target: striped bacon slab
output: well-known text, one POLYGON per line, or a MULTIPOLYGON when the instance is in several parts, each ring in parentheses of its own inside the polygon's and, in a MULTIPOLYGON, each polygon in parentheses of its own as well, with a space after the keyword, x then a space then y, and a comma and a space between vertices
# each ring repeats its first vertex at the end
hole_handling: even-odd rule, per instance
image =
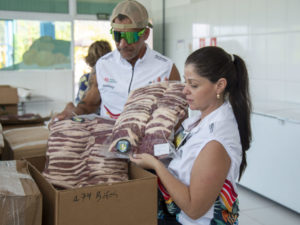
POLYGON ((55 122, 50 128, 50 132, 48 142, 48 148, 46 154, 46 164, 43 173, 47 180, 56 186, 62 188, 75 188, 104 183, 109 183, 128 180, 128 168, 127 161, 120 159, 110 159, 104 156, 109 145, 112 131, 115 121, 113 120, 101 118, 97 118, 92 120, 86 120, 83 122, 77 122, 70 120, 66 120, 55 122))
POLYGON ((169 141, 173 141, 173 132, 180 119, 184 117, 187 113, 187 109, 188 105, 186 101, 185 96, 182 92, 184 86, 181 82, 169 81, 167 82, 162 82, 149 85, 145 87, 134 90, 130 95, 119 118, 117 120, 112 132, 112 143, 110 146, 109 151, 113 152, 117 152, 116 147, 115 147, 119 140, 125 139, 129 141, 131 145, 131 152, 136 153, 141 153, 146 152, 154 155, 153 148, 154 144, 159 144, 168 143, 169 141))

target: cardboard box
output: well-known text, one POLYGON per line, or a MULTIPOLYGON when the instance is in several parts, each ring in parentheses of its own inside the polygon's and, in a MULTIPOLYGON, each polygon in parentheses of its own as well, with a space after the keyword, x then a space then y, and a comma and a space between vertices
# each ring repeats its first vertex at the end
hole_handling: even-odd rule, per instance
POLYGON ((10 104, 2 105, 0 103, 0 115, 17 115, 18 113, 18 105, 16 104, 12 104, 8 105, 10 104))
POLYGON ((28 168, 28 163, 24 160, 14 160, 10 161, 0 161, 0 225, 10 225, 14 224, 31 225, 42 225, 42 195, 33 179, 30 175, 28 168))
POLYGON ((45 164, 45 157, 36 157, 27 159, 30 163, 30 172, 38 185, 43 195, 43 225, 107 225, 157 225, 157 180, 156 176, 142 169, 130 164, 129 169, 130 181, 109 184, 105 184, 75 189, 61 190, 57 190, 45 179, 41 173, 45 164))
POLYGON ((18 104, 19 99, 18 98, 18 93, 17 88, 12 87, 8 85, 0 85, 0 103, 1 105, 12 104, 18 104))

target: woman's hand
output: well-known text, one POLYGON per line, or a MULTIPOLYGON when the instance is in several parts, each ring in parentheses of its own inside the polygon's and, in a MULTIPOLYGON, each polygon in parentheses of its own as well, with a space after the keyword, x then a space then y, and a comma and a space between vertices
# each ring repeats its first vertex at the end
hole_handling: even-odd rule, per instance
POLYGON ((151 155, 146 153, 141 153, 143 154, 137 154, 129 155, 130 159, 130 161, 141 167, 145 169, 153 169, 155 170, 160 162, 155 157, 151 155))

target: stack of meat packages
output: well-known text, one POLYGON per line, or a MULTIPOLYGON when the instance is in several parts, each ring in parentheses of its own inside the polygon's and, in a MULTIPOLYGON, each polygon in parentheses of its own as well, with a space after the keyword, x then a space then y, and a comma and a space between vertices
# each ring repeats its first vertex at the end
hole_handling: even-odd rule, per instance
POLYGON ((101 149, 107 149, 115 121, 113 120, 101 118, 96 118, 92 120, 64 120, 55 122, 50 128, 50 132, 48 142, 48 148, 46 154, 46 165, 43 174, 49 182, 59 188, 75 188, 104 183, 110 183, 128 180, 128 165, 127 160, 115 158, 107 158, 101 154, 101 149))
POLYGON ((124 153, 127 157, 119 157, 120 153, 116 148, 117 143, 121 140, 126 140, 130 145, 130 151, 126 153, 140 153, 145 152, 154 155, 153 151, 154 145, 166 143, 173 141, 174 130, 180 119, 184 118, 187 114, 187 103, 182 91, 185 85, 176 81, 169 81, 157 83, 141 88, 137 89, 131 93, 125 106, 124 110, 116 121, 99 117, 83 120, 78 119, 57 121, 51 125, 46 156, 46 165, 43 174, 49 182, 59 188, 75 188, 104 183, 110 183, 128 180, 128 155, 124 153))
POLYGON ((185 96, 182 92, 184 87, 184 84, 174 81, 167 81, 165 82, 156 83, 136 90, 131 93, 120 116, 116 122, 112 132, 112 144, 110 145, 109 152, 119 153, 118 147, 118 142, 126 140, 130 143, 130 150, 125 153, 148 153, 154 155, 154 145, 168 143, 172 142, 174 138, 174 130, 180 120, 186 116, 188 105, 186 101, 185 96))

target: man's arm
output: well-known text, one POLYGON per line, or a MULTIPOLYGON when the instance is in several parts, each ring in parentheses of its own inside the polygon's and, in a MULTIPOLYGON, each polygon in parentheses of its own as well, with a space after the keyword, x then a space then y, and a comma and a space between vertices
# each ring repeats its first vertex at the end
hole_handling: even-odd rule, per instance
POLYGON ((78 115, 85 114, 93 113, 97 112, 98 109, 100 105, 101 101, 100 93, 99 93, 97 81, 95 73, 92 73, 89 78, 88 87, 86 91, 83 96, 82 100, 77 105, 75 113, 78 115))
POLYGON ((75 115, 79 115, 93 113, 97 112, 98 107, 99 108, 101 101, 100 93, 99 93, 97 81, 95 72, 90 74, 89 80, 88 87, 82 99, 75 108, 74 103, 68 103, 64 110, 54 117, 58 119, 59 120, 61 120, 70 118, 74 116, 75 115))
POLYGON ((174 63, 171 71, 169 80, 176 80, 180 81, 181 80, 179 72, 176 66, 175 65, 174 63))

